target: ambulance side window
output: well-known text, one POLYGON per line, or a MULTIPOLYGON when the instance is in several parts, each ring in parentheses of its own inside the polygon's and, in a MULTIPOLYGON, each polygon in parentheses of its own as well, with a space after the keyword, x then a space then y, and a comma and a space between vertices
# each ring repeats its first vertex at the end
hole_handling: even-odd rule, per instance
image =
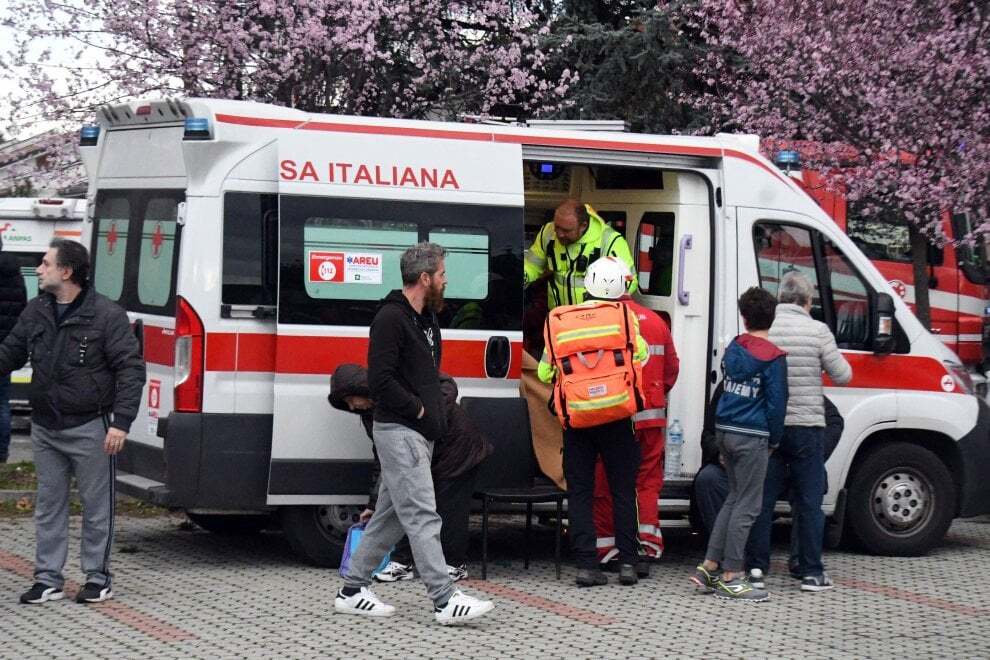
POLYGON ((754 236, 757 257, 760 286, 770 292, 776 299, 780 281, 788 272, 801 272, 815 288, 811 314, 816 320, 825 321, 815 260, 813 239, 811 230, 801 227, 772 223, 759 223, 755 229, 754 236))
POLYGON ((97 206, 94 233, 95 238, 92 252, 93 270, 93 283, 96 290, 114 301, 120 301, 123 290, 129 228, 130 210, 130 200, 124 195, 115 194, 104 197, 97 206))
POLYGON ((277 259, 277 195, 245 192, 229 192, 224 195, 222 290, 222 303, 236 305, 276 305, 277 259))
POLYGON ((441 327, 463 329, 518 330, 521 326, 523 299, 522 264, 522 208, 383 200, 347 199, 285 195, 280 196, 279 323, 368 326, 383 299, 391 290, 402 288, 399 258, 406 249, 421 241, 432 241, 447 248, 445 263, 448 277, 443 311, 439 315, 441 327))
POLYGON ((638 272, 640 289, 644 294, 660 296, 670 296, 672 289, 675 217, 673 213, 665 212, 646 212, 641 219, 633 252, 633 256, 638 272))
POLYGON ((870 306, 871 297, 870 288, 839 248, 818 231, 792 225, 764 222, 755 226, 754 235, 761 286, 777 297, 780 280, 789 272, 799 272, 806 276, 816 289, 811 311, 812 317, 827 324, 833 333, 840 348, 859 350, 871 350, 870 306))

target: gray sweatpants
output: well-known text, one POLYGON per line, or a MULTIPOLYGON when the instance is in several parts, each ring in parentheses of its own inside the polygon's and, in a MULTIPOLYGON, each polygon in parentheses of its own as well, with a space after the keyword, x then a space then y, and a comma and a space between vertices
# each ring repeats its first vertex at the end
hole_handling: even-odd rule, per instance
POLYGON ((763 488, 768 464, 768 438, 721 431, 716 431, 717 446, 724 459, 729 486, 729 493, 717 517, 710 536, 706 559, 720 564, 724 570, 738 572, 743 570, 746 546, 751 527, 762 509, 763 488))
POLYGON ((68 537, 70 478, 75 475, 83 510, 81 550, 81 566, 87 581, 108 586, 112 577, 109 566, 113 527, 115 487, 115 458, 104 453, 104 442, 107 431, 103 420, 99 418, 80 426, 58 431, 46 429, 33 423, 31 433, 38 484, 35 511, 36 535, 36 558, 35 581, 61 588, 65 580, 63 574, 68 552, 68 537))
POLYGON ((367 524, 356 553, 352 556, 345 582, 346 587, 362 587, 371 584, 373 570, 380 564, 384 556, 404 535, 408 536, 415 565, 427 588, 429 596, 437 606, 443 604, 449 599, 455 588, 448 574, 440 540, 441 519, 437 512, 431 468, 433 444, 417 432, 403 425, 375 421, 373 427, 373 439, 381 466, 381 482, 376 508, 367 524))

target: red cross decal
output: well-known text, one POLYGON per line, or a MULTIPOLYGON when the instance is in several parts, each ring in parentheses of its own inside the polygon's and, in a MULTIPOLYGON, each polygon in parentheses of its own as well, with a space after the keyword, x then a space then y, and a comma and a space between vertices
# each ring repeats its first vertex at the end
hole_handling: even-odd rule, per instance
POLYGON ((114 221, 111 225, 106 237, 107 243, 107 254, 111 256, 114 252, 115 246, 118 239, 118 234, 116 228, 116 224, 114 221))
POLYGON ((164 239, 160 222, 157 223, 151 240, 152 250, 152 257, 157 259, 160 255, 161 247, 164 241, 164 239))

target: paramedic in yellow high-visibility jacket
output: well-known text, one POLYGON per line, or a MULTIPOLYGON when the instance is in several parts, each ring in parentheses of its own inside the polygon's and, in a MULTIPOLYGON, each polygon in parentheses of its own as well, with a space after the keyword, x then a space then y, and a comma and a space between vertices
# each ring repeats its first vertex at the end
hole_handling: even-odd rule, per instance
MULTIPOLYGON (((562 305, 584 303, 585 295, 584 277, 589 265, 602 257, 612 256, 625 263, 631 273, 637 272, 628 243, 621 234, 607 225, 591 206, 569 198, 557 207, 553 220, 542 227, 525 257, 524 271, 527 284, 534 282, 546 274, 550 275, 548 283, 548 303, 549 309, 562 305)), ((638 278, 632 277, 627 286, 627 293, 634 293, 638 288, 638 278)))

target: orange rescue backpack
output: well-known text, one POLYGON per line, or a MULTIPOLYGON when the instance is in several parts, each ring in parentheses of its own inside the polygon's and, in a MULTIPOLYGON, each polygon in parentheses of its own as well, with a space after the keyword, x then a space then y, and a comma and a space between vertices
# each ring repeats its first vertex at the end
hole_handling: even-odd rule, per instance
POLYGON ((634 360, 637 338, 635 313, 621 302, 612 300, 597 300, 581 304, 556 307, 550 311, 546 324, 544 337, 548 357, 556 368, 552 401, 554 411, 564 428, 588 428, 631 417, 644 408, 642 366, 634 360))

